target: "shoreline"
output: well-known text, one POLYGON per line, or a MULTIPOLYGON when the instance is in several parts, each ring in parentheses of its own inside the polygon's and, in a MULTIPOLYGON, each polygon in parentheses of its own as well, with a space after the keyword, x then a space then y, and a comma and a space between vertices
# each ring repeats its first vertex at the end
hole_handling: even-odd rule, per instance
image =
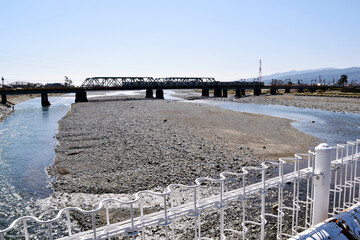
POLYGON ((0 122, 4 121, 2 120, 8 117, 13 111, 11 108, 12 107, 9 107, 3 104, 0 104, 0 122))
MULTIPOLYGON (((2 104, 0 104, 0 122, 1 122, 6 118, 12 114, 15 110, 10 108, 18 104, 34 98, 39 98, 42 96, 39 94, 25 94, 23 95, 9 95, 8 100, 6 105, 2 104)), ((64 94, 60 94, 54 93, 56 94, 49 94, 49 96, 55 96, 62 95, 64 94)))
MULTIPOLYGON (((302 96, 290 94, 286 94, 284 95, 269 95, 253 96, 249 96, 238 98, 217 98, 214 100, 221 101, 231 101, 241 103, 259 104, 266 105, 279 105, 310 109, 315 109, 319 110, 336 112, 345 113, 349 113, 360 114, 360 98, 333 97, 319 96, 302 96)), ((214 98, 205 98, 209 100, 214 98)))
POLYGON ((11 108, 15 106, 15 105, 40 96, 41 95, 36 94, 32 94, 30 95, 10 95, 6 104, 0 104, 0 122, 1 122, 6 118, 12 114, 15 110, 11 108))

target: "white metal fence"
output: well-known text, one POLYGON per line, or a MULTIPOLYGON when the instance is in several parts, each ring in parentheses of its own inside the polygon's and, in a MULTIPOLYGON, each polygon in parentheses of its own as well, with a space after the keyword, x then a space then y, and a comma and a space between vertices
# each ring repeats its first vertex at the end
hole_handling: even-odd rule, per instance
POLYGON ((40 234, 40 229, 47 228, 41 239, 70 239, 150 239, 154 235, 153 239, 260 239, 271 238, 284 239, 292 237, 324 220, 329 216, 335 215, 359 202, 360 196, 360 184, 359 169, 360 153, 360 139, 331 147, 323 144, 305 154, 295 154, 295 158, 281 158, 275 162, 264 162, 258 167, 243 167, 240 172, 222 172, 218 178, 205 177, 196 179, 194 185, 170 184, 163 192, 143 191, 136 193, 132 200, 110 199, 103 199, 94 210, 86 210, 76 207, 70 207, 60 210, 54 219, 44 220, 31 216, 22 217, 16 220, 7 228, 0 231, 0 240, 7 239, 12 235, 23 236, 26 240, 40 234), (91 217, 81 219, 85 221, 89 220, 89 229, 82 231, 74 227, 74 218, 79 219, 79 215, 91 217), (121 220, 114 221, 116 213, 116 209, 122 209, 121 220))

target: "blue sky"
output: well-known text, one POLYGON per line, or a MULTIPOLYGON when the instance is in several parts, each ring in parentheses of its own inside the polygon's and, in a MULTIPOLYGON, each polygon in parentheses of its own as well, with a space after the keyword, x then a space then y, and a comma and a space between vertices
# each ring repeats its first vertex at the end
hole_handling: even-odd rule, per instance
POLYGON ((300 70, 330 67, 343 68, 359 66, 360 46, 360 0, 354 0, 296 0, 246 0, 217 0, 169 0, 165 1, 149 0, 114 1, 106 0, 99 1, 83 0, 35 0, 31 1, 11 0, 0 0, 0 74, 9 81, 58 82, 64 80, 64 75, 70 78, 78 85, 87 77, 100 76, 150 76, 154 77, 195 76, 214 77, 221 82, 257 76, 260 57, 263 63, 263 75, 294 70, 300 70))

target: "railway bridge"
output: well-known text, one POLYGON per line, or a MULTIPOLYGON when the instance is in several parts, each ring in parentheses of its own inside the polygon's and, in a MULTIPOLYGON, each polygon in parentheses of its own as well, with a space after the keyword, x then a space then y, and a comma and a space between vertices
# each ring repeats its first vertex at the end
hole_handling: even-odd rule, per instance
POLYGON ((302 92, 306 89, 313 91, 320 89, 326 89, 326 86, 304 85, 277 85, 265 86, 263 82, 249 82, 243 81, 221 82, 217 81, 213 78, 197 77, 177 77, 163 78, 141 77, 92 77, 85 80, 80 87, 58 87, 15 89, 0 89, 1 97, 1 103, 6 104, 7 100, 7 95, 32 94, 41 94, 41 102, 42 106, 49 106, 48 94, 55 93, 75 93, 75 102, 87 102, 87 92, 92 91, 104 91, 127 90, 146 90, 146 98, 154 98, 154 89, 155 91, 155 98, 160 99, 164 98, 163 89, 201 89, 203 97, 210 97, 210 91, 214 91, 214 97, 228 97, 228 90, 235 90, 235 97, 239 98, 245 95, 245 90, 253 90, 254 95, 260 95, 262 89, 269 89, 271 94, 276 94, 278 89, 285 89, 285 93, 289 93, 291 89, 296 89, 300 92, 302 92))

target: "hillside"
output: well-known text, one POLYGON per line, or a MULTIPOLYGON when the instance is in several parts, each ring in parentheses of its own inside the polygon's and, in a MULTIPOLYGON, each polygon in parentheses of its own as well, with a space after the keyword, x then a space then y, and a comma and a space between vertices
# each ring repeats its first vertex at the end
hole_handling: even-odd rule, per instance
MULTIPOLYGON (((344 74, 348 76, 349 83, 350 81, 359 82, 360 80, 360 67, 351 67, 353 68, 338 69, 334 68, 312 69, 314 70, 293 71, 281 73, 277 73, 267 76, 263 76, 263 81, 266 83, 270 82, 272 79, 276 79, 281 80, 290 79, 295 82, 299 79, 303 80, 303 83, 311 83, 311 79, 312 80, 316 79, 318 82, 320 77, 322 80, 326 79, 326 82, 332 83, 334 78, 335 82, 340 78, 340 76, 344 74)), ((253 78, 248 79, 253 81, 253 78)))

